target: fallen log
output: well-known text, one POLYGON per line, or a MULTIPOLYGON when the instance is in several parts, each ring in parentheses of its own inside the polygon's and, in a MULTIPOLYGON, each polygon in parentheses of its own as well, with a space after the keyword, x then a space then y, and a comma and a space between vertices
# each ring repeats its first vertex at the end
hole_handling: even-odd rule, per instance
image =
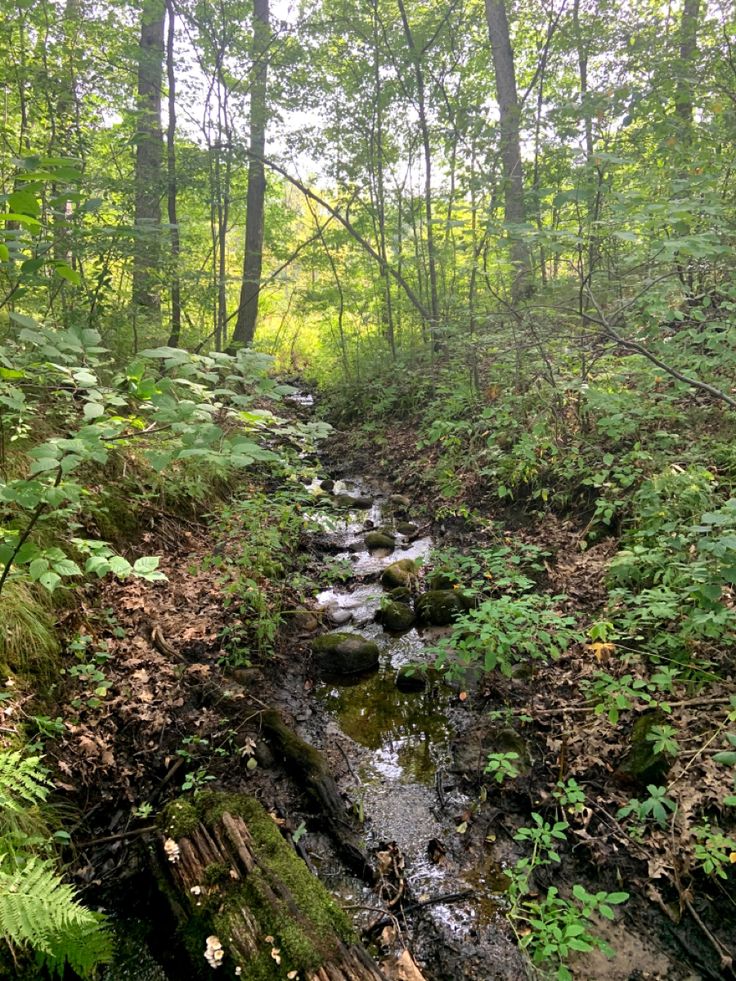
POLYGON ((162 816, 164 860, 172 905, 182 922, 182 935, 196 971, 199 966, 204 977, 211 976, 211 968, 222 968, 217 977, 270 981, 298 978, 302 981, 386 981, 383 973, 361 945, 347 915, 286 842, 271 817, 256 800, 247 796, 205 793, 195 802, 183 799, 170 803, 162 816))
POLYGON ((302 739, 288 727, 278 712, 272 709, 263 713, 261 717, 263 730, 276 754, 282 757, 286 766, 303 785, 319 807, 325 818, 327 829, 343 859, 350 869, 371 884, 375 881, 376 874, 353 823, 348 814, 343 800, 323 754, 302 739))

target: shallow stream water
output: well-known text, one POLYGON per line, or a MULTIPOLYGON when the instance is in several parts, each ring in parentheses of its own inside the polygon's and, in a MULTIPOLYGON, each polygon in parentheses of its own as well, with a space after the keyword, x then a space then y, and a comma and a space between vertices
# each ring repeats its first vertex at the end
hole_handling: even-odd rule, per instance
MULTIPOLYGON (((428 906, 425 912, 439 932, 462 943, 472 937, 474 946, 482 945, 481 933, 490 926, 502 898, 503 877, 495 863, 487 862, 466 876, 448 854, 437 861, 437 842, 442 848, 458 835, 457 825, 472 802, 459 787, 453 770, 452 745, 467 713, 461 712, 457 689, 436 675, 423 691, 402 691, 396 686, 397 671, 406 664, 434 665, 437 640, 450 628, 414 628, 398 634, 385 631, 375 619, 385 592, 380 583, 380 573, 391 563, 407 557, 425 563, 435 542, 428 535, 406 536, 397 533, 395 525, 413 517, 404 507, 392 505, 388 489, 357 477, 337 482, 331 493, 371 498, 371 508, 347 511, 337 520, 333 514, 320 522, 332 548, 340 548, 330 559, 351 564, 353 577, 348 583, 325 590, 315 597, 327 620, 334 621, 334 632, 354 632, 379 644, 379 669, 363 676, 322 679, 314 690, 319 712, 334 720, 333 734, 347 744, 353 772, 348 779, 352 796, 358 795, 369 848, 384 842, 395 842, 405 859, 407 884, 413 901, 472 890, 472 896, 462 901, 428 906), (396 549, 369 552, 364 541, 367 529, 384 528, 396 537, 396 549)), ((356 898, 356 890, 349 890, 348 900, 356 898)))

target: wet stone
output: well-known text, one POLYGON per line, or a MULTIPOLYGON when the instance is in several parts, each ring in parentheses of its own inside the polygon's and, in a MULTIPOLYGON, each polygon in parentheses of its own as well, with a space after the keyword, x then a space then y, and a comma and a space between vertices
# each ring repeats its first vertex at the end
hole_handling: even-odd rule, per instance
POLYGON ((396 686, 400 691, 409 692, 419 692, 425 690, 428 684, 428 678, 426 665, 420 664, 410 664, 401 665, 396 676, 396 686))
POLYGON ((408 630, 414 623, 416 618, 414 612, 408 604, 391 600, 383 605, 376 613, 376 620, 383 625, 386 630, 397 632, 408 630))
POLYGON ((354 496, 347 494, 336 494, 333 499, 338 506, 354 509, 366 510, 372 507, 372 499, 364 496, 354 496))
POLYGON ((407 496, 399 494, 391 494, 388 499, 390 504, 395 507, 411 507, 411 500, 407 496))
POLYGON ((376 643, 354 633, 332 633, 316 638, 312 645, 313 655, 321 672, 328 674, 341 675, 356 674, 374 669, 378 665, 379 651, 376 643))
POLYGON ((364 538, 365 544, 369 550, 385 549, 392 550, 395 546, 396 542, 393 536, 380 531, 369 531, 364 538))
POLYGON ((412 578, 416 576, 417 569, 416 564, 412 559, 401 559, 388 566, 383 572, 381 579, 382 584, 389 589, 408 586, 412 578))
POLYGON ((417 617, 423 622, 435 626, 445 626, 451 624, 463 610, 462 601, 456 590, 430 590, 419 597, 416 604, 417 617))

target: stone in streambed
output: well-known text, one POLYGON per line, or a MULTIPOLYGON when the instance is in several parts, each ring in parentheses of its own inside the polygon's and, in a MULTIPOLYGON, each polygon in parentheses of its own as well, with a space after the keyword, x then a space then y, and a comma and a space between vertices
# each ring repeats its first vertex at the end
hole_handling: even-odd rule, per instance
POLYGON ((331 492, 334 488, 335 482, 331 479, 326 479, 319 482, 319 487, 323 490, 327 492, 331 492))
POLYGON ((410 603, 412 596, 411 590, 405 586, 400 586, 388 591, 388 597, 392 600, 398 603, 402 603, 406 604, 410 603))
POLYGON ((418 526, 411 522, 398 522, 396 525, 396 529, 398 533, 406 537, 412 537, 418 530, 418 526))
POLYGON ((369 550, 384 549, 393 550, 396 544, 395 539, 392 535, 379 531, 368 531, 364 537, 365 544, 369 550))
POLYGON ((446 626, 452 623, 463 610, 463 605, 457 590, 431 590, 418 597, 416 604, 417 617, 424 623, 434 626, 446 626))
POLYGON ((390 504, 395 507, 411 507, 411 500, 407 496, 399 494, 391 494, 388 499, 390 504))
POLYGON ((426 665, 415 663, 410 663, 401 666, 398 670, 395 681, 395 685, 400 691, 409 692, 418 692, 423 691, 427 688, 428 682, 428 673, 426 665))
POLYGON ((372 502, 371 498, 362 496, 354 496, 347 494, 336 494, 333 499, 336 504, 342 507, 353 509, 367 510, 372 506, 372 502))
POLYGON ((416 618, 414 612, 408 604, 391 600, 382 606, 376 613, 376 620, 383 625, 386 630, 396 632, 407 630, 414 624, 416 618))
POLYGON ((377 644, 357 634, 349 633, 329 633, 316 638, 312 645, 312 652, 319 668, 324 674, 345 675, 355 674, 374 669, 378 665, 379 651, 377 644))
POLYGON ((388 566, 383 572, 381 579, 382 585, 389 589, 409 586, 412 579, 416 577, 417 571, 416 563, 410 559, 401 559, 388 566))

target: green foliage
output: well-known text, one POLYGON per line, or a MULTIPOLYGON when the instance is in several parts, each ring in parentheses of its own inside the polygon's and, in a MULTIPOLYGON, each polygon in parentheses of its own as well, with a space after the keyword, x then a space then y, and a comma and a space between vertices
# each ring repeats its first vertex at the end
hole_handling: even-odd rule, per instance
MULTIPOLYGON (((615 917, 613 907, 627 901, 629 897, 626 892, 608 893, 604 890, 591 895, 579 882, 573 885, 571 898, 563 898, 556 887, 550 886, 541 897, 532 884, 536 869, 562 861, 558 849, 566 841, 567 821, 560 821, 550 824, 537 813, 532 813, 532 826, 519 828, 514 840, 532 844, 532 856, 520 858, 507 872, 510 882, 508 893, 510 908, 507 914, 517 932, 520 945, 529 952, 533 964, 554 971, 554 976, 562 981, 571 981, 573 976, 564 962, 577 952, 589 952, 597 948, 611 957, 613 951, 594 931, 593 921, 599 917, 611 920, 615 917)), ((577 785, 571 781, 556 794, 562 804, 580 803, 577 785)))
POLYGON ((548 554, 540 547, 506 536, 503 543, 491 548, 475 548, 466 554, 456 548, 435 549, 428 559, 434 573, 444 576, 463 589, 467 595, 476 596, 501 592, 513 595, 530 591, 534 586, 533 574, 543 571, 542 559, 548 554))
POLYGON ((48 830, 38 808, 48 800, 51 784, 38 756, 26 756, 19 750, 0 751, 0 936, 13 949, 30 949, 51 972, 62 976, 67 964, 82 977, 91 976, 96 965, 111 961, 111 942, 102 918, 80 904, 72 887, 63 882, 51 860, 38 853, 49 848, 48 830))
POLYGON ((206 563, 219 570, 223 582, 226 607, 231 611, 231 622, 226 629, 223 637, 230 665, 247 664, 252 654, 267 655, 271 653, 287 607, 290 603, 290 587, 294 568, 298 565, 297 552, 305 521, 298 502, 302 497, 289 485, 277 492, 267 495, 260 493, 239 497, 221 510, 217 517, 220 539, 216 553, 206 563))
POLYGON ((736 860, 736 840, 720 831, 717 827, 712 827, 709 821, 704 820, 702 824, 691 827, 690 832, 694 840, 693 852, 696 867, 702 870, 707 876, 714 876, 724 880, 728 879, 728 869, 736 860))
POLYGON ((100 916, 87 909, 78 902, 73 888, 64 883, 49 861, 31 857, 20 867, 9 870, 0 865, 0 931, 5 942, 13 948, 29 948, 36 953, 39 963, 62 977, 66 965, 82 977, 90 977, 97 966, 112 961, 111 941, 100 916))
POLYGON ((489 753, 484 770, 486 774, 492 775, 496 783, 500 784, 504 783, 507 779, 513 779, 519 775, 519 770, 516 764, 520 758, 518 753, 512 751, 504 753, 489 753))
POLYGON ((514 665, 525 659, 540 660, 555 659, 561 656, 570 645, 581 638, 574 617, 560 613, 557 606, 563 598, 534 594, 517 596, 502 596, 497 599, 484 601, 476 608, 462 615, 455 621, 450 638, 436 649, 439 665, 444 664, 451 656, 450 669, 455 670, 477 663, 486 671, 498 670, 510 677, 514 665))
POLYGON ((649 818, 661 827, 666 827, 671 815, 675 813, 677 806, 676 802, 667 796, 667 788, 648 784, 649 797, 641 801, 635 798, 631 800, 617 812, 617 817, 622 818, 631 817, 640 830, 645 824, 649 818))

